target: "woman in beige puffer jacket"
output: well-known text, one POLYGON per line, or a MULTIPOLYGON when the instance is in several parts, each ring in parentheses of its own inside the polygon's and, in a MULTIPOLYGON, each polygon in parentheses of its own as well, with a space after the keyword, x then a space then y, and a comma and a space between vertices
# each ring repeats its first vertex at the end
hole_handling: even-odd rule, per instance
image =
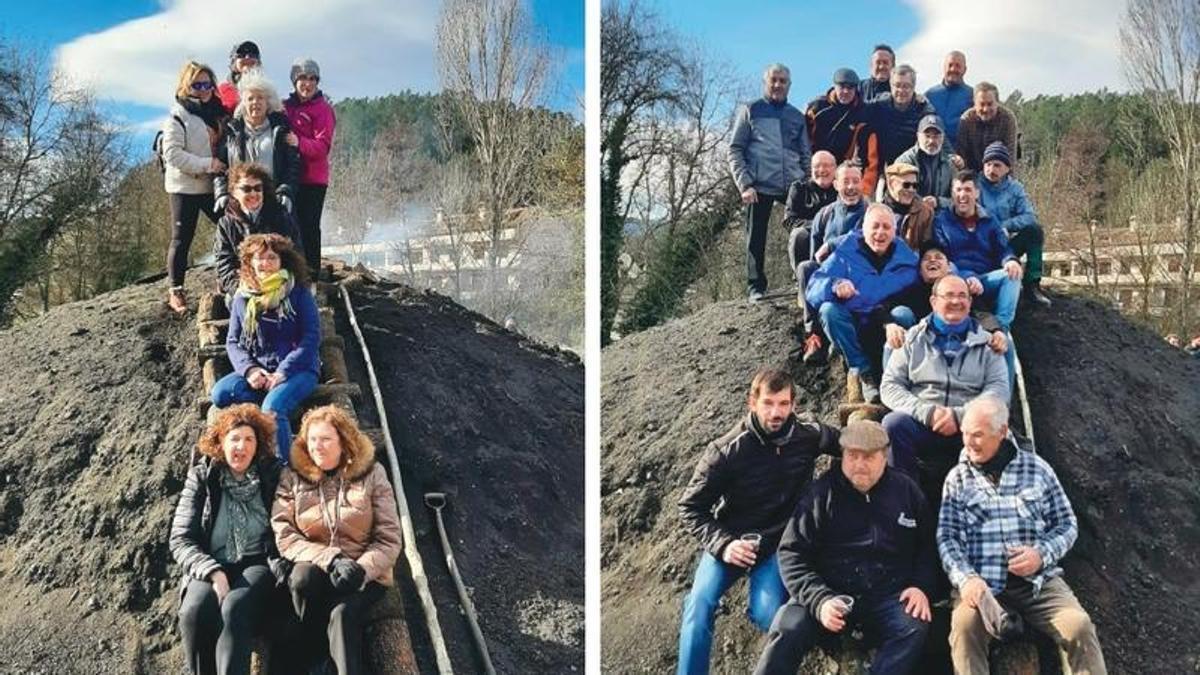
MULTIPOLYGON (((373 445, 345 410, 332 405, 315 408, 306 414, 291 447, 290 466, 283 471, 272 511, 272 525, 281 556, 295 564, 288 579, 294 607, 304 629, 304 645, 317 648, 325 644, 324 635, 328 635, 329 652, 342 675, 362 672, 361 644, 363 616, 367 608, 384 594, 384 587, 393 585, 393 569, 404 544, 392 486, 383 467, 375 461, 373 445)), ((321 652, 302 656, 308 664, 323 656, 321 652)))

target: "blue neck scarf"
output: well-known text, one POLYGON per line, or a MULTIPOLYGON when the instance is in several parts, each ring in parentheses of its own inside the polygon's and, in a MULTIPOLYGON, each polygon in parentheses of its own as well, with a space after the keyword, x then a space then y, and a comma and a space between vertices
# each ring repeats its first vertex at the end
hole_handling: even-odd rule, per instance
POLYGON ((955 324, 948 323, 935 313, 931 313, 931 325, 934 335, 934 344, 942 353, 948 362, 952 362, 962 350, 967 336, 975 321, 969 317, 955 324))

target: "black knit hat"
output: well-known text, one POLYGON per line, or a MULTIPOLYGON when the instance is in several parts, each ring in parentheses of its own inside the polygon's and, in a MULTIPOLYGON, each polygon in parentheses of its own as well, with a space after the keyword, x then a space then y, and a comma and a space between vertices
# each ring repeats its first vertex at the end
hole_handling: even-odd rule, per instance
POLYGON ((990 161, 1001 161, 1007 166, 1011 168, 1011 161, 1010 152, 1003 142, 999 141, 995 141, 986 146, 982 159, 984 164, 990 161))
POLYGON ((259 48, 257 44, 251 41, 244 41, 234 46, 230 53, 230 57, 231 61, 241 57, 252 57, 261 61, 261 56, 259 48))

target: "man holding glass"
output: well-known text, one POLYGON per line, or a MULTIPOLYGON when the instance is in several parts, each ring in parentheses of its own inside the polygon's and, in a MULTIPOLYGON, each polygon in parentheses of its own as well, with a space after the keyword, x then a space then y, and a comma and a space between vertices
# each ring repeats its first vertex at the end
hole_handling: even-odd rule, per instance
POLYGON ((774 617, 765 648, 754 671, 756 675, 794 675, 806 654, 824 637, 843 633, 850 623, 861 627, 869 643, 877 647, 870 672, 902 675, 911 671, 922 651, 931 616, 928 596, 936 574, 933 521, 924 498, 913 479, 887 467, 888 434, 878 422, 863 420, 849 423, 840 435, 841 463, 813 482, 800 501, 779 545, 779 567, 790 598, 774 617))
POLYGON ((749 618, 765 633, 779 607, 787 600, 774 550, 803 488, 811 481, 815 459, 820 454, 838 455, 838 430, 822 424, 799 422, 793 412, 794 384, 789 370, 764 367, 755 374, 750 387, 747 414, 730 432, 707 446, 679 503, 681 520, 703 545, 691 590, 684 603, 680 632, 678 674, 707 674, 716 610, 723 595, 744 573, 749 575, 749 618))
POLYGON ((963 448, 959 461, 946 478, 937 531, 938 547, 943 565, 955 589, 949 639, 954 670, 958 674, 988 673, 988 642, 1005 634, 1005 625, 1013 623, 1004 609, 1015 611, 1025 622, 1050 636, 1066 653, 1072 673, 1093 675, 1107 673, 1094 624, 1065 581, 1059 562, 1077 538, 1077 522, 1070 504, 1051 466, 1035 454, 1019 449, 1008 432, 1008 407, 1002 399, 984 395, 967 404, 962 423, 963 448))

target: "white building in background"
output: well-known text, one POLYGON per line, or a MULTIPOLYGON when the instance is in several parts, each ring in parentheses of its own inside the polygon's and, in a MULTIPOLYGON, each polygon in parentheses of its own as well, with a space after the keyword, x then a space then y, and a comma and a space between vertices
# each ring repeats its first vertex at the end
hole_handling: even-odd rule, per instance
MULTIPOLYGON (((1158 317, 1180 302, 1181 273, 1184 260, 1182 238, 1177 227, 1140 225, 1132 218, 1126 228, 1107 228, 1094 225, 1068 229, 1054 227, 1047 232, 1044 256, 1043 287, 1059 290, 1091 290, 1097 282, 1101 291, 1110 297, 1119 310, 1130 313, 1140 311, 1145 293, 1149 293, 1149 313, 1158 317)), ((1200 273, 1200 255, 1195 259, 1194 266, 1200 273)))
MULTIPOLYGON (((322 256, 338 259, 352 265, 360 263, 369 269, 400 279, 414 286, 428 288, 453 296, 457 288, 461 290, 461 298, 466 300, 485 289, 490 271, 488 255, 491 244, 491 231, 477 230, 460 233, 398 237, 356 245, 344 244, 322 245, 322 256)), ((514 290, 519 286, 522 247, 517 226, 501 230, 498 251, 499 273, 509 289, 514 290)))

